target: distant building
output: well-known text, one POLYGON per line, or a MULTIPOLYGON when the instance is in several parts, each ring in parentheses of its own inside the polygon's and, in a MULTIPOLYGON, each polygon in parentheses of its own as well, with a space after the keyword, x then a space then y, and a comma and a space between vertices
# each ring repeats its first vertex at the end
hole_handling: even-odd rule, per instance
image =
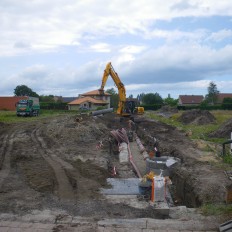
POLYGON ((99 91, 100 90, 95 90, 82 94, 76 99, 68 103, 68 109, 71 110, 76 110, 83 109, 94 110, 101 106, 103 107, 110 108, 110 96, 112 96, 108 93, 104 93, 102 96, 99 91))
POLYGON ((232 93, 219 93, 217 96, 217 104, 221 104, 223 102, 224 98, 232 98, 232 93))
POLYGON ((179 95, 178 101, 178 105, 182 106, 197 105, 201 104, 204 99, 204 96, 202 95, 179 95))
POLYGON ((62 96, 54 96, 53 98, 55 102, 62 102, 62 96))
POLYGON ((77 99, 79 97, 62 97, 61 100, 62 102, 67 103, 68 103, 77 99))
POLYGON ((16 109, 16 103, 20 100, 27 99, 27 97, 21 96, 12 96, 10 97, 0 97, 0 110, 4 110, 15 111, 16 109))

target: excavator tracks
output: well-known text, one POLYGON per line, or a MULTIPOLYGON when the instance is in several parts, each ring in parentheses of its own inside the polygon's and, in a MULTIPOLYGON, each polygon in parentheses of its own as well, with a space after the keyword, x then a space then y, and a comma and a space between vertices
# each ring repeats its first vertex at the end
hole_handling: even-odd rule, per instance
POLYGON ((46 162, 47 162, 54 172, 58 186, 57 187, 57 194, 60 200, 68 200, 75 201, 75 194, 72 186, 66 173, 66 169, 73 169, 73 167, 68 163, 64 161, 57 156, 47 147, 46 143, 41 135, 40 130, 38 129, 34 129, 31 134, 31 137, 36 147, 38 152, 46 162))
POLYGON ((5 135, 2 140, 3 141, 0 148, 0 155, 1 159, 0 170, 0 189, 1 189, 4 182, 8 176, 10 172, 11 168, 10 160, 11 158, 11 152, 13 148, 14 134, 14 133, 10 135, 5 135))

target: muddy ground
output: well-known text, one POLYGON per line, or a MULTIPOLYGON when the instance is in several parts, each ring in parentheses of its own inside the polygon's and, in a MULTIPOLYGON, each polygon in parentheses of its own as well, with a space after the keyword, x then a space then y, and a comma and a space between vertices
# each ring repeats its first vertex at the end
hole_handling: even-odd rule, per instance
MULTIPOLYGON (((150 207, 146 209, 133 208, 124 203, 112 204, 100 192, 100 187, 108 188, 106 179, 113 176, 110 167, 113 161, 120 171, 117 155, 110 151, 109 134, 112 129, 128 128, 128 122, 121 123, 118 117, 112 114, 102 116, 96 117, 86 116, 77 121, 75 116, 58 116, 54 118, 39 118, 35 121, 7 124, 1 123, 0 128, 0 213, 11 213, 19 215, 24 215, 36 210, 49 210, 64 211, 72 215, 100 218, 137 218, 141 217, 164 218, 158 214, 150 207)), ((147 119, 141 115, 135 119, 137 133, 143 142, 148 151, 153 148, 151 138, 155 137, 158 141, 158 145, 162 155, 171 155, 181 159, 181 165, 173 169, 172 176, 173 186, 173 197, 176 204, 191 207, 197 207, 207 202, 224 202, 226 193, 225 187, 231 184, 224 174, 223 169, 216 165, 220 160, 214 152, 203 151, 201 141, 192 142, 185 134, 175 128, 159 122, 147 119)), ((116 177, 137 177, 129 163, 116 177)), ((217 150, 216 146, 212 145, 213 149, 217 150)))

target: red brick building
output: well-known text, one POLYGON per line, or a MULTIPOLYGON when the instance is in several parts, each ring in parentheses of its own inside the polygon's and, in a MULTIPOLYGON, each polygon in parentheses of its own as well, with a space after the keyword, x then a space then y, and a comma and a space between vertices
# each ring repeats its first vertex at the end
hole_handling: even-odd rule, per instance
POLYGON ((217 97, 217 103, 220 104, 223 102, 224 98, 232 98, 232 93, 219 93, 217 97))
POLYGON ((204 100, 204 96, 202 95, 179 95, 178 104, 179 105, 185 106, 190 105, 197 105, 202 104, 200 103, 204 100))
POLYGON ((15 106, 18 101, 22 99, 27 99, 27 97, 21 96, 14 96, 12 97, 0 97, 0 110, 5 110, 14 111, 16 110, 16 106, 15 106))

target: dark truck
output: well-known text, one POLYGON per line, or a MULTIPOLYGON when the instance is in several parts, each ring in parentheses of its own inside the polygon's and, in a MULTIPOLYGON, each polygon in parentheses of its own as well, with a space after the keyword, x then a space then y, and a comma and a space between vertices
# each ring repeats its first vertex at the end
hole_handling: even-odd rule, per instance
POLYGON ((20 101, 16 103, 16 112, 17 116, 38 116, 40 112, 39 98, 35 97, 25 97, 25 99, 18 100, 20 101))

